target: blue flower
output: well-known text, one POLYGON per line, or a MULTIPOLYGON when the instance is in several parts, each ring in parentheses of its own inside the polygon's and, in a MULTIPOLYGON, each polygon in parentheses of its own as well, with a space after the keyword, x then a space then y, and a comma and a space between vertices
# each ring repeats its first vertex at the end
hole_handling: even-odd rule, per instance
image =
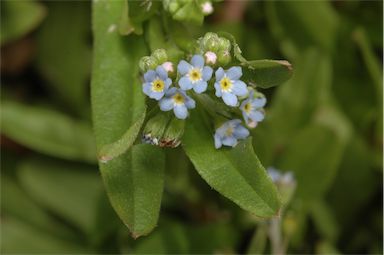
POLYGON ((241 120, 237 119, 233 119, 235 120, 230 120, 226 122, 220 127, 216 130, 216 132, 214 136, 215 146, 216 150, 217 149, 223 146, 222 145, 234 147, 238 142, 239 139, 244 139, 249 136, 249 132, 246 128, 241 125, 241 120))
POLYGON ((181 89, 185 90, 189 90, 193 88, 196 93, 202 93, 206 91, 207 87, 207 82, 212 76, 213 71, 211 67, 207 66, 204 66, 204 60, 203 56, 199 55, 194 55, 191 60, 191 64, 183 60, 178 64, 178 71, 182 76, 178 83, 181 89))
POLYGON ((258 122, 261 122, 264 118, 264 112, 263 107, 265 106, 266 102, 266 98, 264 97, 259 97, 255 98, 254 96, 254 92, 252 89, 251 91, 248 98, 242 102, 240 108, 242 112, 245 121, 248 126, 252 128, 256 127, 258 122))
POLYGON ((173 87, 167 91, 164 98, 160 100, 159 104, 162 111, 169 111, 173 109, 175 116, 179 119, 185 119, 188 115, 188 109, 192 109, 195 108, 195 102, 193 99, 186 95, 186 93, 180 89, 175 88, 173 87))
POLYGON ((235 66, 237 67, 231 67, 226 73, 221 67, 217 70, 215 74, 216 78, 216 81, 214 85, 216 90, 216 97, 222 97, 225 104, 231 106, 235 106, 238 104, 238 100, 237 96, 244 96, 248 93, 246 83, 238 79, 242 76, 242 71, 241 67, 235 66))
POLYGON ((143 85, 143 92, 151 98, 158 100, 159 100, 163 97, 170 86, 172 82, 170 78, 168 78, 168 76, 167 71, 161 66, 156 67, 156 71, 152 70, 147 71, 144 75, 144 79, 145 83, 143 85))

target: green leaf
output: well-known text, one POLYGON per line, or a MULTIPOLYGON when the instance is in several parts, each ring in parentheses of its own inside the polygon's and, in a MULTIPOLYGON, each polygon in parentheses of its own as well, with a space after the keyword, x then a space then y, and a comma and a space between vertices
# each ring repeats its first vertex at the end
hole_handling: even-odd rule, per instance
POLYGON ((25 146, 45 154, 71 160, 80 160, 88 162, 96 162, 96 155, 95 146, 91 128, 84 123, 76 121, 61 113, 40 107, 33 106, 29 106, 14 102, 3 102, 1 106, 1 125, 2 133, 8 137, 25 146))
MULTIPOLYGON (((93 2, 93 30, 95 42, 92 81, 92 102, 94 127, 98 148, 118 141, 123 135, 137 120, 141 118, 145 108, 145 99, 141 89, 141 83, 139 79, 139 59, 147 54, 146 46, 143 37, 132 36, 121 37, 117 30, 117 23, 120 17, 123 1, 112 1, 100 0, 93 2)), ((163 185, 164 157, 161 149, 146 145, 137 145, 121 156, 105 163, 100 163, 100 168, 111 204, 121 219, 130 229, 135 238, 148 233, 156 226, 161 200, 163 185)))
POLYGON ((144 121, 146 115, 146 111, 144 111, 137 121, 128 129, 120 139, 113 143, 112 144, 104 145, 101 149, 99 153, 99 160, 104 163, 114 158, 119 156, 130 149, 130 148, 133 144, 137 136, 144 121))
POLYGON ((48 16, 36 34, 37 44, 36 64, 43 77, 48 81, 47 85, 56 93, 57 97, 65 103, 74 112, 87 112, 87 85, 89 78, 91 62, 91 50, 87 38, 90 32, 90 3, 83 1, 76 2, 56 1, 46 3, 49 10, 48 16))
POLYGON ((22 185, 28 193, 39 203, 65 218, 79 227, 86 233, 89 233, 92 228, 95 221, 95 212, 99 195, 102 190, 102 184, 97 173, 96 169, 89 166, 50 159, 42 158, 32 158, 22 162, 19 167, 19 177, 22 185))
POLYGON ((147 234, 156 226, 161 203, 164 181, 164 177, 165 155, 161 148, 146 144, 134 145, 131 150, 122 156, 109 161, 105 164, 101 165, 101 170, 109 197, 112 205, 121 219, 129 228, 134 238, 147 234))
POLYGON ((19 38, 31 31, 38 26, 45 16, 46 12, 45 8, 37 1, 23 0, 19 1, 5 0, 1 2, 1 22, 0 45, 10 42, 19 38))
POLYGON ((244 79, 256 85, 257 87, 266 88, 277 86, 283 83, 291 78, 293 71, 292 65, 288 61, 284 60, 256 60, 254 61, 248 61, 240 64, 246 69, 243 69, 244 75, 244 79))
POLYGON ((277 86, 283 83, 291 78, 293 71, 292 65, 288 61, 284 60, 258 60, 248 61, 242 56, 242 52, 234 37, 230 34, 226 32, 219 32, 218 34, 230 40, 232 44, 233 48, 233 54, 235 58, 240 64, 243 68, 244 79, 257 87, 266 88, 277 86))
POLYGON ((196 169, 206 182, 213 188, 226 197, 230 199, 244 209, 260 217, 268 217, 277 216, 281 203, 278 197, 277 191, 257 157, 254 153, 251 143, 251 138, 239 143, 236 147, 231 149, 225 148, 219 149, 215 149, 213 139, 213 135, 214 131, 209 127, 204 126, 202 118, 194 111, 187 126, 183 141, 183 147, 196 169))

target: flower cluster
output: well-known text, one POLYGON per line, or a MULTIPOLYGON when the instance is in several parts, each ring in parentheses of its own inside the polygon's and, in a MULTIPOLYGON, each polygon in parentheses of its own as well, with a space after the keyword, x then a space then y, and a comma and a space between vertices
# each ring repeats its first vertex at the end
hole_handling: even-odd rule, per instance
MULTIPOLYGON (((166 112, 173 110, 175 117, 180 120, 186 119, 189 115, 189 111, 196 107, 196 97, 199 98, 199 94, 205 93, 209 96, 210 100, 217 101, 224 103, 223 109, 234 108, 231 112, 239 117, 242 116, 247 127, 252 128, 256 127, 258 122, 262 121, 264 117, 264 112, 263 108, 266 103, 266 99, 263 95, 247 85, 241 78, 243 74, 241 66, 233 66, 225 70, 220 66, 214 71, 217 56, 215 52, 208 51, 206 54, 197 54, 192 57, 189 62, 185 60, 181 60, 177 65, 177 72, 172 62, 168 60, 162 49, 154 52, 151 57, 145 57, 141 64, 141 69, 146 71, 143 77, 143 83, 142 87, 143 93, 152 99, 157 100, 161 111, 166 112)), ((235 147, 239 140, 244 139, 249 136, 249 131, 241 124, 242 122, 239 118, 236 118, 225 121, 219 121, 214 137, 214 142, 216 149, 225 146, 235 147)), ((211 43, 210 50, 229 51, 227 40, 218 45, 211 43)), ((216 115, 212 119, 218 119, 216 115)))

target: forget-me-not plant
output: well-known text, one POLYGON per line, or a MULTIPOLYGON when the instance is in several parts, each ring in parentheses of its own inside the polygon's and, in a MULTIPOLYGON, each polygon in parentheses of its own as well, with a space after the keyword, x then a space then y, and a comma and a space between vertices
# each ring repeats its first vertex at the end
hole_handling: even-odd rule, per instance
POLYGON ((154 99, 159 100, 165 95, 165 93, 168 89, 172 83, 171 79, 169 77, 168 79, 168 74, 166 70, 161 66, 157 66, 156 71, 152 70, 147 71, 144 75, 144 79, 143 90, 144 94, 148 95, 149 97, 154 99))
POLYGON ((186 94, 183 90, 172 87, 166 93, 164 98, 159 102, 160 108, 163 111, 169 111, 173 109, 175 116, 179 119, 186 119, 188 115, 188 109, 192 109, 195 108, 195 102, 193 99, 186 95, 186 94))
POLYGON ((256 127, 258 122, 261 122, 264 118, 264 112, 263 107, 265 106, 266 102, 266 98, 264 97, 259 97, 255 98, 255 94, 253 90, 251 90, 247 99, 243 101, 240 107, 244 119, 248 127, 252 128, 256 127))
POLYGON ((221 67, 215 72, 216 80, 215 85, 216 93, 215 93, 217 97, 222 97, 225 104, 233 107, 237 106, 238 102, 237 96, 245 96, 248 92, 246 84, 239 79, 242 75, 242 70, 240 66, 232 67, 226 71, 221 67))
POLYGON ((204 66, 204 57, 200 55, 194 55, 191 60, 191 63, 186 62, 186 61, 182 59, 178 65, 178 71, 182 76, 178 83, 181 89, 185 90, 189 90, 193 88, 196 93, 202 93, 206 91, 208 83, 207 82, 212 76, 213 71, 211 67, 207 66, 204 66))
POLYGON ((249 136, 249 132, 246 128, 241 125, 241 120, 239 119, 233 119, 235 120, 230 120, 221 125, 216 131, 214 136, 215 148, 217 149, 222 147, 222 145, 234 147, 238 142, 238 140, 243 139, 244 139, 249 136))

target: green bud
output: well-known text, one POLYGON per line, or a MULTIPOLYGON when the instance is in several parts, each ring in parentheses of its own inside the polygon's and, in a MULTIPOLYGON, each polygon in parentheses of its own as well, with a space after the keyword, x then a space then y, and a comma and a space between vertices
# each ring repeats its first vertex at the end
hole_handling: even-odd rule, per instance
POLYGON ((148 70, 155 69, 157 67, 157 63, 154 59, 153 57, 145 56, 140 59, 139 64, 140 71, 143 73, 147 72, 148 70))
POLYGON ((218 47, 220 51, 226 51, 230 52, 231 48, 231 44, 229 40, 225 38, 221 37, 219 39, 218 47))
POLYGON ((159 65, 167 61, 168 59, 167 52, 163 49, 158 49, 154 51, 151 55, 157 63, 157 65, 159 65))
POLYGON ((159 144, 160 147, 169 147, 174 148, 180 145, 181 141, 181 138, 184 132, 185 122, 184 120, 180 120, 176 118, 173 118, 169 124, 162 138, 160 139, 159 144))
POLYGON ((159 112, 157 115, 150 119, 148 121, 145 126, 142 137, 142 141, 143 143, 147 143, 155 145, 159 145, 159 142, 162 138, 169 122, 170 116, 168 113, 163 112, 159 112))
POLYGON ((230 63, 231 61, 231 56, 229 51, 219 51, 217 55, 218 64, 222 66, 224 66, 230 63))

